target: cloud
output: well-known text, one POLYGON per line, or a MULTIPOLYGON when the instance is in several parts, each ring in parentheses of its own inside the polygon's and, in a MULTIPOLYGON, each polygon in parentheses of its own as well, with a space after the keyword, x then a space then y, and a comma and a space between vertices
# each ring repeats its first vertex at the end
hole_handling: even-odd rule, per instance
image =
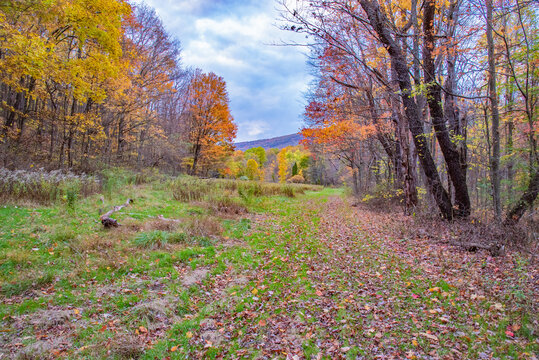
POLYGON ((264 134, 269 128, 269 126, 265 121, 257 120, 252 120, 254 121, 249 121, 243 124, 242 129, 243 134, 238 141, 243 141, 243 138, 251 138, 259 136, 260 134, 264 134))
POLYGON ((303 112, 303 95, 310 80, 304 55, 295 47, 270 45, 286 41, 299 41, 298 34, 281 31, 275 25, 278 14, 272 1, 246 0, 208 0, 196 1, 152 0, 148 3, 157 10, 169 32, 178 37, 182 44, 182 61, 185 66, 197 67, 206 72, 212 71, 224 78, 227 83, 231 105, 231 110, 238 126, 238 141, 251 140, 263 137, 272 137, 296 132, 301 124, 300 116, 303 112))

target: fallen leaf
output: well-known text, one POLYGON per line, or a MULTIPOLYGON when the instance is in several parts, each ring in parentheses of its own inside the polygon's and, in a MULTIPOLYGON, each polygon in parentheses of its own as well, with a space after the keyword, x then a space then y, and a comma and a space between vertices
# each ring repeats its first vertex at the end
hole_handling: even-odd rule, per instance
POLYGON ((438 342, 438 340, 437 336, 427 333, 421 332, 419 334, 431 340, 438 342))
POLYGON ((193 337, 193 335, 191 331, 189 331, 186 333, 186 337, 189 339, 193 337))

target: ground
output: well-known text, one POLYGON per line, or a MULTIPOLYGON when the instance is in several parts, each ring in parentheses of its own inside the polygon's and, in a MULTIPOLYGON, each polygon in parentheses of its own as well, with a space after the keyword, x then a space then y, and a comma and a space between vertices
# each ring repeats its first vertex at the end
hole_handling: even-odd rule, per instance
POLYGON ((128 195, 136 201, 116 215, 122 226, 105 231, 97 220, 98 196, 91 197, 72 207, 3 206, 0 210, 2 304, 0 308, 0 358, 98 358, 185 359, 190 358, 323 359, 493 359, 535 359, 539 349, 537 308, 537 266, 526 256, 511 252, 495 259, 485 252, 472 253, 434 241, 425 234, 411 232, 418 220, 392 212, 376 212, 364 206, 354 206, 340 188, 308 191, 295 197, 263 196, 243 199, 250 212, 226 214, 201 201, 185 203, 173 199, 164 185, 148 184, 128 188, 106 200, 111 205, 123 203, 128 195))

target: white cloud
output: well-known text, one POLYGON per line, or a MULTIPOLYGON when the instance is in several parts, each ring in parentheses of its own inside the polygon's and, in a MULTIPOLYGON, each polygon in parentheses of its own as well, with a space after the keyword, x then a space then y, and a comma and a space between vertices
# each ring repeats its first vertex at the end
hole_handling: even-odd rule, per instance
POLYGON ((264 134, 268 131, 270 127, 265 121, 259 120, 254 120, 238 124, 242 126, 241 127, 238 134, 236 141, 240 142, 258 138, 259 135, 264 134))
POLYGON ((170 32, 178 37, 182 44, 182 61, 184 65, 201 68, 205 72, 213 71, 225 79, 230 96, 232 113, 238 125, 238 141, 250 140, 287 134, 297 131, 300 117, 303 111, 303 95, 311 78, 307 71, 304 55, 295 47, 273 46, 269 44, 280 44, 283 38, 288 42, 301 40, 298 34, 281 31, 275 25, 278 14, 274 9, 274 1, 244 0, 204 0, 200 1, 148 0, 150 5, 154 6, 170 32))

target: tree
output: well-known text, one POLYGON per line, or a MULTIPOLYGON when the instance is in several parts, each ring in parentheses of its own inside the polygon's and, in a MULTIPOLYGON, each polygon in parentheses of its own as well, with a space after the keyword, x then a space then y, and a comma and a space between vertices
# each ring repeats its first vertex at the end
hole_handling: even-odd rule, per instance
POLYGON ((251 156, 263 167, 267 160, 267 157, 265 149, 261 147, 254 147, 256 148, 251 148, 245 151, 245 154, 246 158, 251 156))
POLYGON ((188 106, 188 140, 191 145, 190 153, 192 162, 190 173, 195 175, 197 171, 197 166, 201 158, 204 160, 211 160, 211 158, 215 158, 224 152, 231 152, 233 146, 232 142, 236 134, 237 128, 230 113, 228 94, 226 88, 226 84, 222 77, 217 76, 213 73, 205 74, 198 71, 194 76, 189 87, 188 106))
POLYGON ((250 180, 257 180, 260 178, 259 167, 258 162, 254 159, 248 159, 246 165, 246 175, 249 179, 250 180))

